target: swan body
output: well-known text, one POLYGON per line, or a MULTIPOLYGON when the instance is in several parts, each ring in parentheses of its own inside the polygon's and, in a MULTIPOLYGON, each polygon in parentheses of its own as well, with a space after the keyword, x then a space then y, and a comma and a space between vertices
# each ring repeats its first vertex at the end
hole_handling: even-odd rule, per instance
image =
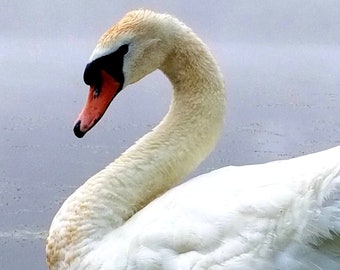
POLYGON ((128 13, 100 39, 84 72, 84 81, 91 86, 88 100, 76 123, 74 130, 77 136, 81 137, 96 124, 118 92, 156 69, 162 70, 172 83, 174 92, 173 99, 168 113, 158 126, 138 141, 113 162, 88 180, 66 200, 52 221, 46 246, 47 260, 50 270, 67 269, 71 270, 156 269, 290 269, 340 269, 340 147, 297 158, 264 164, 222 168, 200 176, 173 188, 181 179, 198 165, 212 150, 222 129, 225 106, 224 87, 222 76, 214 59, 205 45, 190 29, 173 17, 146 10, 136 10, 128 13))

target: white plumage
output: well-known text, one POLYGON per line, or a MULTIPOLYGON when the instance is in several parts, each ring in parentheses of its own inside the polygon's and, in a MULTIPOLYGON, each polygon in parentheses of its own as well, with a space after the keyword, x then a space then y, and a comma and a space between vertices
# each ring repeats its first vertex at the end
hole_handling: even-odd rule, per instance
POLYGON ((211 150, 215 144, 222 126, 224 110, 224 88, 220 71, 205 45, 184 25, 170 16, 141 10, 129 13, 102 37, 91 58, 91 62, 114 51, 123 44, 130 44, 129 52, 124 56, 123 71, 125 80, 124 87, 138 80, 158 67, 168 76, 174 87, 174 98, 169 112, 160 125, 140 140, 106 168, 91 178, 67 199, 52 222, 46 248, 48 264, 51 270, 72 269, 110 270, 115 269, 242 269, 317 270, 321 269, 334 270, 340 268, 340 147, 293 159, 264 164, 222 168, 200 176, 174 188, 169 189, 197 165, 211 150))

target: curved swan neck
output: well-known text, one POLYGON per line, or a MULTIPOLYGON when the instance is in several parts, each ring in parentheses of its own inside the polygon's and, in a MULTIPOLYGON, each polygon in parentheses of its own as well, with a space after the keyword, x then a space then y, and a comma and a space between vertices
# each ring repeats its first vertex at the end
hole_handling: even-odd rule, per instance
MULTIPOLYGON (((225 104, 225 93, 223 79, 217 64, 207 48, 191 31, 181 25, 182 34, 173 38, 173 46, 160 68, 173 84, 173 98, 169 111, 159 125, 139 140, 116 160, 100 173, 105 177, 95 177, 95 182, 102 182, 109 195, 107 202, 100 191, 96 191, 98 204, 102 203, 108 208, 117 210, 117 215, 114 219, 112 211, 106 217, 109 222, 110 228, 119 226, 147 204, 181 180, 199 164, 211 151, 218 140, 223 123, 225 104)), ((101 220, 105 214, 104 210, 100 215, 101 220)))
POLYGON ((124 220, 128 218, 181 180, 199 164, 213 149, 219 137, 222 127, 225 108, 225 93, 222 75, 213 57, 202 41, 186 26, 182 26, 176 31, 177 35, 171 38, 172 42, 172 48, 160 68, 173 84, 173 99, 168 113, 157 127, 138 141, 107 168, 114 170, 123 170, 128 176, 123 180, 125 188, 130 191, 126 203, 125 213, 130 213, 124 220))
POLYGON ((83 254, 92 247, 86 247, 89 242, 93 243, 97 240, 101 240, 105 235, 121 225, 142 208, 177 183, 200 163, 210 152, 216 144, 222 127, 225 107, 225 92, 222 76, 214 59, 205 45, 188 28, 174 20, 174 24, 178 29, 168 39, 172 40, 168 54, 160 68, 172 83, 174 92, 173 99, 168 113, 157 127, 143 137, 112 163, 91 178, 67 199, 55 217, 51 225, 47 248, 48 260, 51 267, 67 260, 70 265, 74 258, 68 258, 67 249, 82 249, 83 254))

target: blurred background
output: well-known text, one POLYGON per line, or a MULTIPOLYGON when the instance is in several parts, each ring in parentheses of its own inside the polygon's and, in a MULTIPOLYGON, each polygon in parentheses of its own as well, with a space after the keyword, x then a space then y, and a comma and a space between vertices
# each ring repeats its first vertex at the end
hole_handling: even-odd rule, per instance
POLYGON ((89 177, 109 163, 141 136, 155 126, 167 111, 171 97, 171 86, 164 76, 158 71, 122 92, 111 105, 100 123, 80 141, 72 133, 73 124, 85 101, 88 89, 82 80, 83 70, 99 36, 128 11, 137 8, 148 8, 174 15, 191 27, 210 47, 222 69, 227 85, 228 110, 224 132, 216 149, 191 176, 197 175, 222 166, 258 163, 293 157, 326 149, 340 144, 340 4, 338 0, 279 0, 174 1, 170 2, 152 1, 85 1, 2 0, 0 14, 0 269, 8 270, 27 269, 43 270, 47 268, 45 262, 45 238, 50 222, 63 201, 89 177))

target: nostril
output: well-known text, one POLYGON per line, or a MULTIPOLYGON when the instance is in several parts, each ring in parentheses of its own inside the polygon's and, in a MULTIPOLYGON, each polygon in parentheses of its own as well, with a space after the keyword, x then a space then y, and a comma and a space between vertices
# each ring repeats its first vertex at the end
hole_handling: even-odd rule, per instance
POLYGON ((85 135, 85 132, 81 131, 80 127, 81 125, 81 120, 78 120, 73 129, 74 133, 76 137, 81 138, 85 135))
POLYGON ((95 87, 94 90, 94 94, 93 95, 94 99, 98 98, 98 97, 100 93, 100 88, 99 87, 95 87))

